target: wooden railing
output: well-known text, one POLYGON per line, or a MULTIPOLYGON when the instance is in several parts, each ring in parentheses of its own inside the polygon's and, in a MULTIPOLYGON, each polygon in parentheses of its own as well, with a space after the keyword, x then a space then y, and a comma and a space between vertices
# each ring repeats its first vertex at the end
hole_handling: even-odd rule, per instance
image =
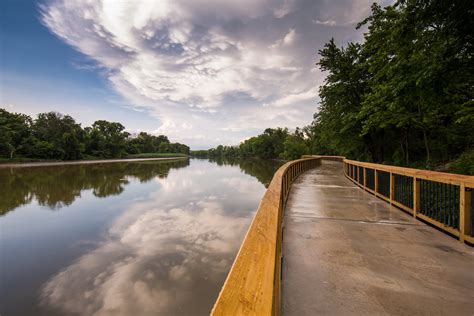
POLYGON ((344 172, 346 176, 359 186, 392 204, 470 243, 474 243, 473 232, 473 206, 471 202, 474 177, 390 166, 352 161, 339 156, 303 156, 302 159, 288 162, 278 169, 262 199, 212 311, 211 315, 280 315, 282 226, 283 214, 292 183, 302 173, 321 164, 321 160, 343 161, 344 172))
POLYGON ((292 182, 302 173, 319 165, 323 157, 315 156, 288 162, 278 169, 261 201, 251 224, 225 282, 212 311, 212 315, 280 315, 280 310, 282 226, 283 213, 292 182))
POLYGON ((361 162, 344 159, 344 174, 360 187, 420 219, 431 224, 448 233, 455 236, 461 240, 474 244, 474 204, 472 200, 474 185, 474 176, 468 176, 408 168, 361 162))

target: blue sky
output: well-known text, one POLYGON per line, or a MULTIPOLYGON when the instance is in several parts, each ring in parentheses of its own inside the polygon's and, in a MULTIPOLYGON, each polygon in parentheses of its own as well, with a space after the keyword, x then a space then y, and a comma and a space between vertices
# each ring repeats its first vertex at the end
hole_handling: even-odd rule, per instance
POLYGON ((95 1, 77 0, 2 0, 0 6, 0 106, 12 111, 25 113, 33 116, 40 112, 55 111, 71 115, 85 127, 98 119, 122 122, 130 132, 142 131, 168 135, 171 140, 187 143, 194 149, 207 148, 220 144, 235 144, 270 127, 285 126, 291 128, 308 124, 317 108, 317 88, 323 83, 324 75, 314 65, 317 57, 316 52, 333 36, 339 45, 362 39, 362 33, 354 29, 355 24, 369 14, 371 1, 330 0, 174 0, 152 1, 99 0, 95 1))
POLYGON ((104 119, 122 122, 131 130, 137 130, 144 129, 150 131, 156 129, 160 122, 157 118, 152 117, 144 112, 139 112, 131 108, 130 104, 109 87, 105 78, 97 69, 79 69, 92 63, 89 58, 78 52, 55 36, 42 24, 40 19, 39 4, 44 2, 28 0, 2 0, 0 14, 0 106, 6 108, 10 111, 22 112, 33 116, 40 112, 51 111, 58 111, 65 114, 70 114, 85 126, 92 124, 97 119, 104 119))

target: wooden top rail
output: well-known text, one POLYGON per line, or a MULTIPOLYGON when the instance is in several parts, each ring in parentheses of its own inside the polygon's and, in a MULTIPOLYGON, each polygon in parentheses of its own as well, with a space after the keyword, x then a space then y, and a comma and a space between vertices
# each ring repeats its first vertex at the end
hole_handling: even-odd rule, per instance
POLYGON ((461 185, 462 182, 468 187, 474 188, 474 176, 463 175, 433 171, 410 168, 394 166, 379 164, 363 162, 356 161, 352 160, 344 159, 343 161, 348 164, 384 171, 417 178, 451 184, 457 185, 461 185))
POLYGON ((281 241, 281 221, 286 197, 292 180, 309 168, 312 162, 321 158, 311 157, 288 162, 278 169, 262 199, 243 242, 229 273, 212 311, 211 315, 279 315, 279 296, 281 241))

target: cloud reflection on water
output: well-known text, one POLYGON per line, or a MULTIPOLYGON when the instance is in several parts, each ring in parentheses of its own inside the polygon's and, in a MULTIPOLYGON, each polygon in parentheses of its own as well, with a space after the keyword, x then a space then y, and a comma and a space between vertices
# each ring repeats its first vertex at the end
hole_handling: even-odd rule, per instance
POLYGON ((173 177, 157 180, 162 188, 147 200, 135 202, 112 224, 100 245, 94 250, 84 255, 62 271, 51 278, 42 288, 41 303, 44 308, 63 313, 89 315, 172 315, 208 314, 247 229, 254 209, 249 209, 246 203, 239 204, 238 197, 242 194, 255 194, 258 199, 263 194, 264 188, 252 178, 236 172, 234 168, 213 169, 214 174, 207 174, 209 182, 195 176, 202 171, 197 164, 176 172, 173 177), (233 195, 234 200, 229 202, 228 198, 233 195))

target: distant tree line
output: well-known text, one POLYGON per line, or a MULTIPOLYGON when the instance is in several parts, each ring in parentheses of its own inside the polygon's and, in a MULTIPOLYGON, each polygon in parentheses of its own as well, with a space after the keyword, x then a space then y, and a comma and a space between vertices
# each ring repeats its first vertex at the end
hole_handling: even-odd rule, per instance
POLYGON ((319 52, 317 64, 327 75, 325 82, 319 89, 320 103, 312 124, 291 135, 286 129, 268 129, 263 134, 245 141, 238 147, 219 146, 208 151, 210 156, 255 156, 265 158, 296 158, 300 153, 340 155, 359 160, 424 168, 433 168, 455 160, 448 170, 474 175, 474 35, 474 7, 472 1, 399 0, 393 5, 385 7, 373 3, 371 15, 359 24, 368 28, 362 43, 350 43, 343 47, 337 47, 334 40, 329 41, 319 52))
POLYGON ((191 154, 198 157, 223 158, 233 158, 237 157, 242 158, 283 159, 296 159, 309 152, 309 147, 310 143, 302 131, 298 128, 292 133, 286 128, 268 128, 261 134, 244 141, 238 146, 226 146, 220 145, 214 148, 208 150, 194 151, 191 154))
POLYGON ((18 113, 12 113, 0 108, 0 157, 11 159, 21 157, 25 158, 71 160, 99 158, 119 158, 144 153, 174 153, 189 154, 189 147, 183 144, 170 142, 165 135, 156 136, 143 132, 135 136, 125 131, 125 127, 121 123, 102 120, 95 121, 90 127, 82 128, 71 116, 53 112, 41 113, 34 119, 27 115, 18 113))

